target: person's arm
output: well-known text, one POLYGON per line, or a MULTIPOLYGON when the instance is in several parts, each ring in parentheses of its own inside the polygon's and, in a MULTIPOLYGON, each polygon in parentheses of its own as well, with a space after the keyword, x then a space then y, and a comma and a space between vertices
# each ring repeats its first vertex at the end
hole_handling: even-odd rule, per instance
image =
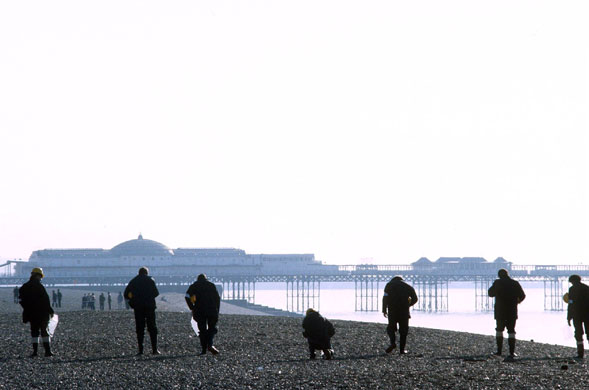
POLYGON ((194 304, 196 300, 196 296, 193 295, 191 291, 191 290, 190 286, 189 288, 186 292, 185 296, 185 300, 187 304, 187 305, 191 311, 194 309, 194 304))
POLYGON ((20 289, 19 287, 19 292, 18 296, 19 300, 19 303, 24 310, 27 303, 26 301, 24 292, 22 286, 20 289))
POLYGON ((124 299, 129 300, 133 297, 132 290, 132 282, 134 281, 131 281, 126 287, 123 293, 123 295, 124 299))
POLYGON ((153 294, 154 294, 153 296, 154 298, 158 296, 159 296, 159 289, 158 291, 157 286, 154 279, 152 277, 153 287, 153 294))
POLYGON ((217 289, 215 285, 213 284, 214 293, 214 297, 217 310, 218 313, 220 309, 220 305, 221 299, 217 289))
POLYGON ((418 298, 416 294, 415 290, 412 286, 411 288, 410 295, 410 299, 409 306, 412 306, 416 304, 418 300, 418 298))
POLYGON ((335 333, 335 329, 333 325, 330 321, 326 319, 326 321, 328 329, 328 334, 331 338, 335 333))
POLYGON ((43 306, 51 316, 52 315, 54 314, 54 311, 51 305, 50 299, 44 287, 41 286, 41 298, 43 306))
POLYGON ((518 298, 518 303, 521 303, 526 297, 525 293, 524 293, 523 289, 519 283, 518 281, 518 287, 519 291, 518 298))
POLYGON ((385 287, 385 291, 383 295, 382 304, 382 311, 383 315, 385 318, 388 317, 387 311, 388 307, 389 297, 387 291, 385 287))
POLYGON ((488 288, 488 293, 489 297, 495 297, 496 295, 496 284, 494 281, 493 283, 489 289, 488 288))

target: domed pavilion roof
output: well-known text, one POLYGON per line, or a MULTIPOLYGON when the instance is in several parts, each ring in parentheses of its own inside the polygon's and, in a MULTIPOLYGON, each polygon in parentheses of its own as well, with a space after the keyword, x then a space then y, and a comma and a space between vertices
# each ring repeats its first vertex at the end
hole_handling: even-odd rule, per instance
POLYGON ((168 256, 173 255, 173 251, 165 245, 155 241, 143 238, 141 234, 140 234, 137 239, 126 241, 117 245, 110 250, 111 254, 115 256, 168 256))

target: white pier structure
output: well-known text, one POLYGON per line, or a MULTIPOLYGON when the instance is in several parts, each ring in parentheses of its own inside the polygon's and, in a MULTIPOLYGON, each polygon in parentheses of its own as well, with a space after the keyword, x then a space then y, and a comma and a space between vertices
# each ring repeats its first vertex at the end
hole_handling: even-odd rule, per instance
POLYGON ((491 262, 479 257, 442 257, 435 261, 423 258, 406 265, 326 265, 315 259, 314 254, 248 254, 244 250, 233 248, 182 248, 172 249, 156 241, 145 239, 140 235, 137 239, 128 240, 109 249, 46 249, 33 252, 28 261, 8 261, 0 266, 0 286, 17 285, 27 280, 33 267, 42 267, 47 275, 43 282, 48 286, 63 286, 110 287, 125 285, 137 272, 140 266, 147 266, 162 290, 182 291, 195 280, 198 274, 204 273, 213 281, 223 285, 223 299, 244 300, 255 303, 256 283, 286 283, 287 311, 302 312, 309 307, 319 307, 321 282, 353 282, 355 287, 355 311, 379 311, 379 292, 394 275, 401 275, 415 287, 419 300, 415 309, 426 311, 448 311, 448 283, 464 281, 475 283, 475 310, 484 311, 492 309, 492 302, 486 291, 501 268, 507 269, 513 278, 522 281, 535 281, 544 283, 544 310, 563 310, 562 297, 568 276, 574 273, 589 278, 589 265, 540 265, 518 266, 500 257, 491 262))

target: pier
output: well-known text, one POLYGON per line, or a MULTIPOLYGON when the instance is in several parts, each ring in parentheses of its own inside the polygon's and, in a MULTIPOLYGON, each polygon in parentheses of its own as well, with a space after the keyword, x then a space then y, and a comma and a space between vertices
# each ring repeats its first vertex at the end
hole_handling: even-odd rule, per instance
MULTIPOLYGON (((589 279, 589 265, 515 265, 510 263, 455 261, 425 266, 415 263, 408 265, 340 265, 330 273, 308 274, 240 274, 238 266, 234 274, 226 273, 222 275, 208 274, 210 280, 222 286, 222 299, 243 300, 255 304, 256 283, 284 283, 286 293, 285 297, 287 310, 300 313, 310 307, 320 308, 321 284, 327 282, 336 283, 353 282, 355 294, 354 311, 381 311, 379 293, 393 276, 400 275, 415 288, 419 299, 413 310, 432 312, 448 312, 448 286, 454 282, 470 282, 474 284, 475 311, 488 311, 493 309, 492 298, 488 297, 487 290, 496 278, 498 269, 507 268, 511 277, 521 282, 533 282, 542 283, 544 292, 544 311, 558 311, 566 309, 562 297, 568 287, 568 277, 573 273, 589 279)), ((133 275, 121 276, 114 276, 59 277, 48 275, 43 281, 47 287, 111 288, 125 286, 133 275)), ((195 280, 196 275, 159 275, 152 272, 161 291, 183 291, 195 280)), ((20 285, 29 278, 8 275, 0 273, 0 287, 20 285)))

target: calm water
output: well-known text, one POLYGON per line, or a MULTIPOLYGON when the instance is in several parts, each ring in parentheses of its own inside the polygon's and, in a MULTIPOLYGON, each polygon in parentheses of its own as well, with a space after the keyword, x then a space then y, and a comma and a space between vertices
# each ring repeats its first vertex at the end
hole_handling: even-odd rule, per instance
MULTIPOLYGON (((451 330, 490 335, 495 335, 495 323, 492 312, 475 312, 475 291, 473 285, 465 283, 450 284, 448 291, 449 304, 449 312, 435 313, 412 310, 411 326, 451 330)), ((537 342, 570 346, 575 346, 572 327, 568 326, 566 320, 566 311, 544 311, 544 298, 543 285, 539 283, 521 283, 526 293, 526 300, 519 305, 519 318, 516 326, 517 338, 524 340, 533 340, 537 342)), ((379 311, 375 312, 355 312, 354 287, 353 283, 321 283, 320 304, 316 306, 323 315, 331 319, 337 319, 384 323, 388 322, 380 313, 381 305, 383 284, 380 288, 378 297, 379 311)), ((287 301, 284 284, 256 284, 256 303, 286 310, 287 301)))

